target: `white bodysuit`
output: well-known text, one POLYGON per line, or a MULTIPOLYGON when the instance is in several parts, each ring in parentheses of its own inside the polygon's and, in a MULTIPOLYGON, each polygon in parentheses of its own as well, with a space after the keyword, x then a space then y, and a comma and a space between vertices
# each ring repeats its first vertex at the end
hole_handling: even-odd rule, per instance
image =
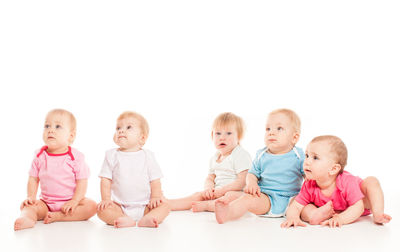
POLYGON ((107 150, 105 158, 99 177, 103 177, 112 180, 111 190, 112 200, 120 205, 125 214, 138 221, 143 216, 146 205, 150 202, 151 190, 150 182, 157 179, 162 178, 162 172, 152 152, 148 150, 142 150, 135 152, 123 152, 116 149, 112 149, 108 151, 107 150))

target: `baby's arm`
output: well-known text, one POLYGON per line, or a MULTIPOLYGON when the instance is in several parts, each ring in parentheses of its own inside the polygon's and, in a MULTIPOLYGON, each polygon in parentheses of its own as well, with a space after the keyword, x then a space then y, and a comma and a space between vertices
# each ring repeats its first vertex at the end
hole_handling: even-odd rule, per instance
POLYGON ((303 226, 305 227, 306 225, 300 218, 301 211, 303 210, 304 206, 296 201, 297 200, 293 200, 288 209, 286 215, 286 221, 281 224, 282 229, 284 227, 288 228, 292 226, 294 227, 299 226, 303 226))
POLYGON ((256 196, 256 195, 260 197, 261 195, 260 187, 258 185, 258 179, 255 175, 251 173, 247 173, 246 180, 246 186, 245 186, 243 191, 246 193, 250 194, 254 196, 256 196))
POLYGON ((351 206, 349 207, 344 211, 339 214, 336 214, 331 218, 321 223, 321 225, 328 225, 331 227, 337 227, 335 226, 341 227, 341 225, 352 223, 360 217, 364 211, 364 207, 363 200, 361 199, 351 206))
POLYGON ((237 178, 233 182, 222 187, 214 190, 214 197, 217 198, 224 196, 226 192, 231 191, 239 191, 243 190, 243 189, 246 184, 246 180, 247 170, 244 170, 237 175, 237 178))
POLYGON ((112 180, 109 179, 104 177, 101 177, 101 196, 102 200, 97 206, 97 210, 101 211, 112 205, 111 194, 111 188, 112 180))
POLYGON ((210 200, 214 198, 214 194, 215 180, 216 175, 214 174, 209 174, 206 179, 204 185, 204 190, 202 193, 202 197, 207 200, 210 200))
POLYGON ((150 201, 148 205, 149 208, 152 209, 157 207, 161 205, 163 196, 161 187, 161 183, 160 179, 156 179, 150 182, 151 190, 151 196, 150 201))
POLYGON ((67 201, 61 208, 61 210, 64 214, 68 214, 68 213, 72 215, 82 199, 84 199, 86 193, 87 187, 87 183, 88 183, 87 179, 78 179, 80 180, 76 180, 76 186, 74 194, 71 200, 67 201))
POLYGON ((20 207, 21 209, 25 206, 33 205, 37 203, 36 199, 37 191, 39 183, 39 179, 36 177, 34 177, 30 176, 28 180, 27 189, 27 199, 23 201, 20 207))

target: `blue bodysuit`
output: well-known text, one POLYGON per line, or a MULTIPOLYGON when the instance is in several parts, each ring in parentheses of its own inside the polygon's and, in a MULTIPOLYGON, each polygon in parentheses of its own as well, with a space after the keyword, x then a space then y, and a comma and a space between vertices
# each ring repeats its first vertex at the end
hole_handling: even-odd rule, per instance
POLYGON ((259 179, 258 184, 262 193, 266 194, 269 198, 271 203, 271 210, 266 214, 279 215, 283 216, 289 203, 290 198, 298 194, 301 188, 304 174, 303 168, 303 164, 305 157, 303 150, 295 146, 292 150, 284 154, 275 155, 267 152, 267 148, 264 148, 258 151, 254 160, 253 159, 252 168, 247 172, 254 174, 259 179))

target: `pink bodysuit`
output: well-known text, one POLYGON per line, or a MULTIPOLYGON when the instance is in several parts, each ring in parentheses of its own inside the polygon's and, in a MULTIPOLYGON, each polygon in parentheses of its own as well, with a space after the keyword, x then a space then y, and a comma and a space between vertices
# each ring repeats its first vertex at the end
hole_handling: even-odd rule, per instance
POLYGON ((51 212, 59 211, 63 205, 73 197, 76 186, 76 180, 85 179, 89 178, 89 168, 84 160, 84 155, 80 152, 73 148, 68 147, 68 152, 61 154, 51 154, 46 151, 47 146, 43 146, 37 153, 32 163, 32 166, 29 172, 30 176, 39 178, 41 193, 40 197, 47 205, 51 212))
MULTIPOLYGON (((363 181, 361 178, 351 175, 349 172, 345 171, 343 173, 338 175, 336 179, 336 187, 332 195, 328 197, 323 195, 315 180, 310 180, 304 182, 300 192, 295 199, 296 201, 304 206, 311 203, 318 207, 324 206, 327 202, 332 201, 334 210, 337 211, 343 211, 365 197, 361 190, 360 185, 363 181)), ((363 215, 368 215, 371 213, 369 209, 365 209, 363 215)))

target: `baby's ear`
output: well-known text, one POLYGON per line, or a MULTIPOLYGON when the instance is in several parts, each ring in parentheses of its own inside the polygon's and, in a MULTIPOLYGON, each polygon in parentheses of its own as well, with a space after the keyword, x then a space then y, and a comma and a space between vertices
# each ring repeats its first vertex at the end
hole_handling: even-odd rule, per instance
POLYGON ((76 131, 74 130, 75 131, 71 131, 69 138, 69 142, 71 145, 74 141, 76 136, 76 131))
POLYGON ((334 175, 338 174, 341 170, 341 165, 339 164, 334 164, 329 172, 330 175, 334 175))
POLYGON ((300 134, 297 132, 295 132, 293 138, 293 144, 296 145, 299 140, 300 134))

